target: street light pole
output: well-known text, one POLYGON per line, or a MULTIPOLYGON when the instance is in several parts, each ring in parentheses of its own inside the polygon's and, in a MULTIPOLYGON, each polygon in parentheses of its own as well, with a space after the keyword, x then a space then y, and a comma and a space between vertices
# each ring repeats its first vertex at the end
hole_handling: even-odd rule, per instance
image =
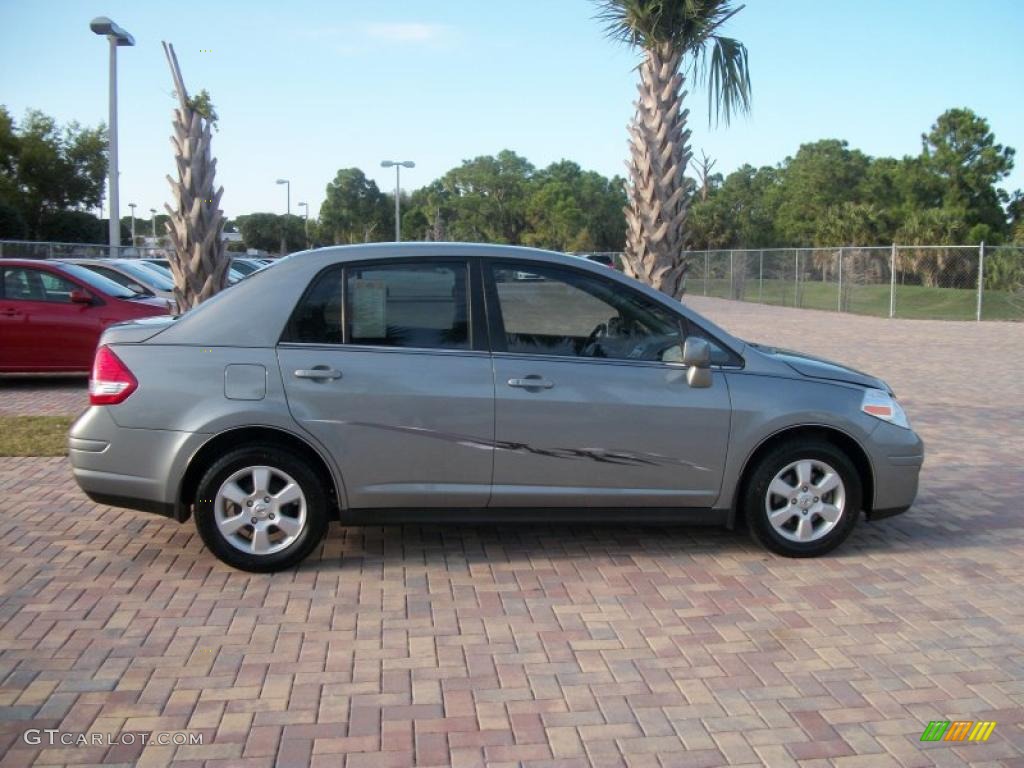
POLYGON ((380 163, 382 168, 395 167, 396 173, 395 200, 395 242, 401 242, 400 215, 400 171, 401 167, 414 168, 416 164, 412 161, 395 161, 385 160, 380 163))
POLYGON ((133 247, 135 244, 136 233, 135 224, 135 208, 138 206, 134 203, 128 203, 129 207, 131 210, 131 243, 133 247))
POLYGON ((156 218, 157 210, 151 207, 150 211, 152 215, 152 236, 154 240, 154 245, 156 245, 155 241, 157 236, 156 233, 156 218))
POLYGON ((290 216, 290 180, 284 179, 279 179, 275 182, 279 185, 282 184, 286 184, 287 200, 286 213, 290 216))
POLYGON ((309 208, 308 203, 304 202, 299 202, 298 205, 300 208, 304 208, 304 235, 306 242, 307 247, 309 247, 308 224, 308 212, 309 208))
MULTIPOLYGON (((281 230, 280 256, 284 256, 287 251, 287 244, 286 235, 287 219, 282 223, 281 230)), ((276 184, 280 185, 285 183, 287 195, 286 215, 290 217, 290 180, 286 179, 277 179, 276 184)))
POLYGON ((96 17, 90 24, 90 28, 95 34, 107 37, 109 44, 109 118, 108 135, 109 209, 109 243, 112 256, 116 256, 120 243, 120 230, 118 188, 119 179, 117 143, 117 46, 134 46, 135 42, 133 36, 106 17, 96 17))

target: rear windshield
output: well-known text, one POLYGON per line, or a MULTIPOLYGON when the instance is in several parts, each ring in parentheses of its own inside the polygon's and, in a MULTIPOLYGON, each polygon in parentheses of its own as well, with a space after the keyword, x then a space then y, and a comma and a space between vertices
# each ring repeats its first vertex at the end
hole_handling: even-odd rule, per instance
POLYGON ((82 282, 111 297, 125 299, 139 296, 136 292, 84 267, 75 264, 61 263, 62 270, 82 282))

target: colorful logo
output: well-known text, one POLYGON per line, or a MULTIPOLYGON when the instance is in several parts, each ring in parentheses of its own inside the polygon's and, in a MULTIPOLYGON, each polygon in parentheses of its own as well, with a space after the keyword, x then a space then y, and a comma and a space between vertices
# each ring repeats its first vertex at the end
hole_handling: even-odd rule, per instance
POLYGON ((996 725, 996 721, 930 721, 921 736, 919 741, 969 741, 984 742, 988 740, 996 725))

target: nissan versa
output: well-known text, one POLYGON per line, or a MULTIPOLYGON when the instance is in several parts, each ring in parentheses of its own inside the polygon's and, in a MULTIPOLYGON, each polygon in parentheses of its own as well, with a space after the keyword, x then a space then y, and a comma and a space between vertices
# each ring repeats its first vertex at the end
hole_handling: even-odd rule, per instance
POLYGON ((757 542, 785 556, 825 554, 849 536, 863 510, 870 520, 905 511, 916 495, 924 446, 883 381, 833 363, 736 339, 678 302, 602 265, 554 253, 507 246, 423 243, 352 246, 298 253, 260 271, 178 318, 150 318, 109 327, 100 339, 90 382, 91 407, 72 426, 68 445, 78 484, 97 502, 154 512, 184 523, 191 515, 205 544, 224 562, 249 571, 272 571, 295 565, 321 542, 329 520, 375 524, 403 521, 594 519, 627 522, 718 522, 731 527, 742 517, 757 542))

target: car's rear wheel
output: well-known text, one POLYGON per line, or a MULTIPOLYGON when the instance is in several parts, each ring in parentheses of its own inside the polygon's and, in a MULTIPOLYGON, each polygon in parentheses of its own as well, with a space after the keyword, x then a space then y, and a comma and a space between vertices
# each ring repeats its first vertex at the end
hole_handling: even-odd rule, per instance
POLYGON ((742 501, 748 526, 754 539, 771 551, 790 557, 808 557, 822 555, 832 550, 850 535, 860 516, 862 497, 862 484, 855 466, 839 448, 823 440, 783 443, 761 458, 751 473, 742 501))
POLYGON ((289 568, 302 561, 323 538, 327 525, 327 496, 321 479, 301 461, 285 450, 273 445, 256 445, 236 449, 217 460, 207 469, 199 483, 195 503, 196 527, 207 547, 225 563, 247 571, 268 572, 289 568))

